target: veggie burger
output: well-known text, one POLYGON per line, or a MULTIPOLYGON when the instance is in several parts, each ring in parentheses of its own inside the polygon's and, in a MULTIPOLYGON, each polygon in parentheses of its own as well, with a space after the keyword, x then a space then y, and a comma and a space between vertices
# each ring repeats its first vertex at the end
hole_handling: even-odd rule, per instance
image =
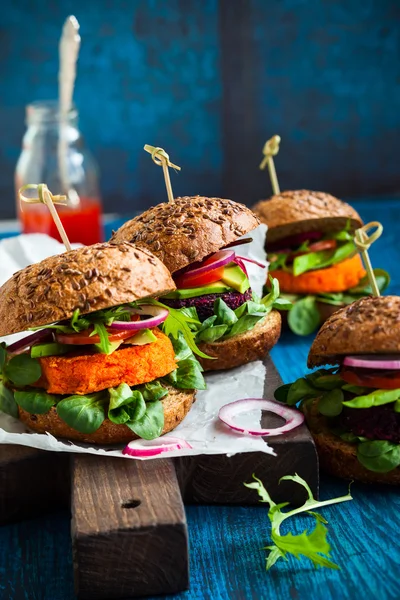
POLYGON ((205 370, 225 369, 242 365, 265 356, 278 340, 281 327, 281 317, 276 307, 285 308, 288 304, 279 299, 279 282, 274 280, 271 292, 263 298, 258 298, 251 290, 245 263, 249 258, 240 257, 234 246, 250 241, 238 239, 260 225, 257 216, 246 206, 224 199, 196 196, 176 198, 171 202, 158 204, 122 226, 112 237, 113 243, 127 240, 151 251, 159 257, 173 275, 177 289, 163 296, 162 302, 181 319, 190 318, 190 322, 183 325, 186 333, 191 336, 201 363, 205 370))
POLYGON ((32 430, 78 441, 103 444, 127 442, 138 437, 152 439, 175 428, 187 415, 195 396, 195 390, 205 387, 200 365, 166 309, 158 305, 154 297, 173 292, 176 287, 167 269, 160 260, 145 249, 124 241, 120 244, 103 243, 70 251, 27 267, 16 273, 0 289, 0 335, 5 336, 30 329, 34 332, 10 345, 0 345, 0 364, 2 377, 0 385, 0 410, 20 419, 32 430))
MULTIPOLYGON (((255 205, 254 210, 262 222, 268 225, 267 248, 270 274, 279 281, 282 295, 293 302, 293 308, 288 314, 288 325, 296 334, 307 335, 318 329, 319 325, 339 308, 371 293, 367 277, 353 240, 354 231, 363 224, 359 215, 350 205, 326 193, 302 190, 284 192, 255 205)), ((376 269, 376 278, 381 291, 389 284, 389 276, 384 271, 376 269)))
POLYGON ((400 484, 400 297, 396 296, 362 298, 339 310, 326 321, 317 335, 308 355, 308 368, 335 364, 334 368, 319 369, 289 385, 283 386, 276 391, 276 398, 292 405, 301 402, 308 424, 316 443, 322 468, 337 476, 369 482, 400 484))

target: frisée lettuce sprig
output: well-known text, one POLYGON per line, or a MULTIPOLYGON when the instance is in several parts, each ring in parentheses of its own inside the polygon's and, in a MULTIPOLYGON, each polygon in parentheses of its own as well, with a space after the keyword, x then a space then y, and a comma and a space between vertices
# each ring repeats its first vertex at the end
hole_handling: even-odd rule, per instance
POLYGON ((268 515, 271 525, 271 538, 272 544, 263 548, 269 551, 266 561, 266 570, 270 569, 280 558, 287 560, 287 555, 292 555, 298 559, 302 556, 310 559, 315 567, 323 567, 337 570, 341 568, 332 561, 330 556, 331 548, 327 540, 328 530, 326 526, 327 520, 314 510, 326 506, 348 501, 353 499, 350 493, 350 487, 348 494, 344 496, 323 501, 319 501, 315 499, 307 482, 298 475, 288 475, 281 478, 280 482, 284 480, 291 481, 303 486, 307 493, 307 499, 301 507, 285 512, 281 510, 290 504, 288 502, 276 504, 271 497, 260 480, 253 474, 254 482, 243 484, 248 488, 256 490, 260 498, 260 502, 269 504, 268 515), (316 522, 314 529, 310 533, 307 529, 300 534, 294 534, 290 532, 285 535, 280 534, 280 526, 286 519, 302 513, 306 513, 313 516, 316 522))

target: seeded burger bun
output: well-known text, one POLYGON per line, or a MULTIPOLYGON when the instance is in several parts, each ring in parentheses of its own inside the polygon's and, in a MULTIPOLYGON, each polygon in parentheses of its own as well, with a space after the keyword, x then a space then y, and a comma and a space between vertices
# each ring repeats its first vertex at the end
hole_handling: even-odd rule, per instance
MULTIPOLYGON (((145 248, 139 248, 126 241, 118 244, 102 243, 80 248, 51 257, 15 273, 0 289, 0 335, 8 335, 34 327, 44 326, 53 322, 70 319, 77 308, 84 314, 153 296, 157 296, 173 291, 176 287, 168 270, 162 262, 145 248)), ((49 432, 53 435, 75 441, 102 444, 116 444, 125 443, 138 437, 127 426, 114 424, 107 417, 98 430, 91 434, 84 434, 68 426, 58 415, 54 406, 46 414, 32 414, 18 407, 20 420, 32 430, 40 433, 49 432)), ((190 409, 195 397, 195 390, 179 390, 166 384, 169 394, 162 399, 165 420, 163 434, 171 431, 182 421, 190 409)))
POLYGON ((245 206, 227 199, 209 198, 199 196, 187 197, 175 198, 172 202, 162 203, 149 209, 139 216, 127 222, 112 235, 111 242, 129 241, 142 248, 149 250, 154 254, 164 263, 171 273, 173 273, 218 251, 258 226, 260 222, 257 216, 245 206))
MULTIPOLYGON (((220 250, 257 227, 260 223, 258 217, 244 205, 225 199, 196 196, 176 198, 173 202, 163 203, 149 209, 141 215, 126 223, 113 235, 111 241, 116 242, 127 240, 150 250, 160 258, 172 273, 180 270, 220 250)), ((206 371, 232 368, 260 358, 264 357, 277 341, 280 335, 281 319, 279 312, 274 310, 250 331, 226 340, 199 344, 199 348, 208 355, 215 357, 215 360, 198 358, 206 371)))
MULTIPOLYGON (((128 426, 124 425, 117 425, 106 418, 99 429, 91 434, 87 434, 81 433, 70 427, 58 416, 56 409, 53 406, 47 414, 31 414, 19 407, 19 419, 31 429, 39 433, 49 432, 54 436, 80 442, 106 445, 107 444, 123 444, 138 438, 128 426)), ((169 394, 161 400, 164 410, 164 427, 161 435, 165 434, 175 429, 188 413, 195 399, 195 393, 191 391, 179 390, 171 386, 164 384, 164 387, 168 389, 169 394)))
POLYGON ((57 321, 71 318, 76 308, 83 314, 138 300, 146 297, 162 295, 177 289, 168 270, 157 258, 144 248, 139 248, 126 241, 119 244, 103 243, 77 249, 47 258, 39 263, 31 265, 15 273, 0 289, 0 336, 21 332, 32 327, 39 327, 57 321))
MULTIPOLYGON (((334 365, 340 363, 344 356, 356 354, 400 354, 400 296, 384 296, 380 297, 365 297, 339 310, 323 324, 312 345, 308 358, 308 367, 311 368, 328 364, 334 365)), ((303 408, 307 422, 317 447, 321 466, 324 470, 341 477, 367 482, 378 482, 394 484, 400 484, 400 467, 386 473, 374 472, 365 468, 358 460, 355 446, 340 439, 329 431, 326 418, 318 412, 318 399, 303 403, 303 408)))
POLYGON ((285 191, 266 200, 259 202, 252 208, 262 222, 268 226, 267 244, 273 243, 290 236, 313 231, 323 232, 330 231, 338 231, 344 228, 350 219, 351 229, 354 230, 362 226, 363 222, 357 212, 348 204, 327 193, 304 190, 296 190, 292 191, 285 191))

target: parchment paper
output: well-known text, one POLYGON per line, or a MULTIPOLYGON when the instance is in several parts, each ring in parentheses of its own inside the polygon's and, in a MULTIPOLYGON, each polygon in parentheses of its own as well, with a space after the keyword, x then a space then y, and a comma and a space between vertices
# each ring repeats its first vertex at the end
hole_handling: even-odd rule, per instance
MULTIPOLYGON (((223 372, 206 374, 207 390, 198 392, 196 401, 186 418, 170 435, 184 439, 191 445, 192 449, 164 453, 169 457, 187 455, 210 454, 231 454, 256 451, 274 454, 273 450, 261 438, 236 433, 224 425, 217 417, 219 408, 225 404, 241 398, 252 397, 262 397, 267 370, 260 360, 238 368, 223 372)), ((64 246, 46 235, 38 234, 29 234, 6 239, 0 242, 0 284, 4 283, 15 271, 51 255, 58 254, 64 251, 64 246)), ((96 454, 122 457, 122 447, 96 447, 59 440, 49 434, 30 433, 21 422, 0 412, 0 443, 23 445, 45 450, 96 454)), ((264 244, 267 226, 261 225, 249 235, 251 235, 253 243, 237 247, 237 253, 261 261, 267 266, 264 244)), ((267 270, 246 262, 252 287, 257 294, 261 296, 267 270)), ((260 428, 261 411, 254 411, 240 417, 240 422, 250 428, 260 428)), ((17 334, 0 340, 9 343, 26 334, 17 334)), ((135 445, 142 447, 145 442, 138 440, 135 445)))

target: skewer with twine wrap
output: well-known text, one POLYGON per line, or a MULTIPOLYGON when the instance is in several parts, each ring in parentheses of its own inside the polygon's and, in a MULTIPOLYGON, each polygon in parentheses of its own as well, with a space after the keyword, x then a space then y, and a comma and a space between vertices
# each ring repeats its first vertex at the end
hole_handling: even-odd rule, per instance
POLYGON ((362 258, 368 277, 371 286, 372 292, 374 296, 380 296, 380 292, 373 270, 368 253, 368 251, 372 244, 382 235, 383 227, 381 223, 377 222, 371 222, 356 230, 355 233, 354 242, 362 258), (375 232, 368 236, 368 232, 376 227, 375 232))
POLYGON ((67 251, 70 251, 72 248, 54 204, 67 205, 67 197, 64 195, 53 195, 48 189, 46 184, 27 184, 19 189, 19 197, 21 205, 21 210, 23 210, 23 203, 40 203, 45 204, 50 212, 58 231, 67 251), (36 189, 38 192, 38 197, 34 198, 25 196, 23 192, 29 189, 36 189))
POLYGON ((280 194, 280 189, 276 172, 273 157, 277 155, 279 151, 279 146, 281 139, 279 135, 274 135, 264 144, 263 151, 264 157, 259 167, 263 171, 267 165, 268 167, 271 183, 272 188, 274 195, 280 194))
POLYGON ((143 149, 147 152, 150 153, 153 161, 157 165, 162 166, 168 198, 168 201, 171 202, 174 200, 168 167, 170 167, 176 170, 180 171, 182 169, 180 167, 174 164, 169 160, 169 156, 164 149, 146 144, 143 149))

